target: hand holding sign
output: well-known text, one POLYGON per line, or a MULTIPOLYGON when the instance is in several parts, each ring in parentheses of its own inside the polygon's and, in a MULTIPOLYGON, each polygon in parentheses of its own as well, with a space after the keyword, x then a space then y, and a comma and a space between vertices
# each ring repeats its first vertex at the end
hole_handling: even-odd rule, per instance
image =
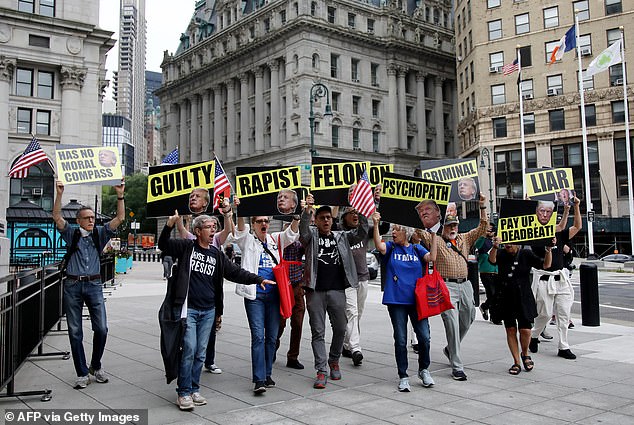
POLYGON ((170 227, 174 227, 174 226, 178 220, 182 220, 182 219, 179 215, 178 210, 174 210, 174 215, 170 216, 169 217, 166 223, 166 225, 170 227))

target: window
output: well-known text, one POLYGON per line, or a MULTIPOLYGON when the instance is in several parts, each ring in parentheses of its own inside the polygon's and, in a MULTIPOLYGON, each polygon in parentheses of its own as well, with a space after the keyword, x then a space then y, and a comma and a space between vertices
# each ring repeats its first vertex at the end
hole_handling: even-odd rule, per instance
POLYGON ((379 131, 375 130, 373 130, 372 134, 372 138, 373 152, 375 153, 379 153, 379 131))
POLYGON ((356 19, 356 15, 353 13, 348 13, 348 27, 352 29, 356 28, 355 27, 356 19))
POLYGON ((313 69, 318 69, 319 67, 319 55, 316 53, 315 52, 312 56, 312 60, 311 64, 313 69))
POLYGON ((287 11, 283 10, 279 12, 280 20, 280 21, 283 26, 286 22, 287 21, 286 16, 286 12, 287 11))
POLYGON ((31 113, 32 113, 31 109, 22 108, 18 108, 17 119, 17 133, 27 134, 31 134, 31 113))
MULTIPOLYGON (((583 82, 583 89, 586 90, 593 90, 594 88, 594 76, 588 76, 590 77, 584 77, 583 82)), ((579 71, 577 71, 577 89, 579 86, 579 71)), ((581 73, 585 76, 585 74, 586 70, 584 69, 581 73)))
POLYGON ((578 37, 578 41, 580 49, 582 56, 585 55, 591 55, 592 53, 591 37, 590 33, 585 35, 581 35, 578 37))
MULTIPOLYGON (((589 104, 591 105, 585 105, 585 117, 586 125, 587 127, 592 126, 596 126, 596 109, 594 104, 589 104)), ((581 107, 579 107, 580 113, 581 111, 581 107)), ((580 123, 581 121, 581 116, 580 118, 580 123)))
POLYGON ((622 100, 620 101, 614 101, 611 103, 612 117, 612 122, 615 123, 621 123, 625 122, 624 102, 622 100))
POLYGON ((530 113, 528 114, 524 114, 523 118, 524 126, 524 134, 526 135, 535 133, 535 117, 534 113, 530 113))
POLYGON ((51 111, 46 111, 38 110, 36 114, 36 134, 41 135, 50 135, 50 125, 51 111))
POLYGON ((623 12, 622 11, 622 4, 621 0, 605 0, 605 11, 606 15, 614 14, 623 12))
POLYGON ((331 128, 331 141, 332 147, 338 148, 339 146, 339 129, 340 129, 339 125, 332 125, 331 128))
POLYGON ((367 32, 371 34, 374 33, 375 20, 373 19, 367 19, 367 32))
POLYGON ((506 118, 504 117, 499 117, 497 118, 493 118, 492 122, 493 128, 493 136, 494 138, 498 138, 507 137, 507 129, 506 118))
POLYGON ((338 78, 338 67, 339 55, 335 54, 331 54, 331 65, 330 63, 331 69, 331 77, 334 78, 338 78))
POLYGON ((34 35, 30 34, 29 37, 29 45, 32 46, 37 47, 50 48, 50 38, 48 37, 34 35))
POLYGON ((502 52, 495 52, 497 53, 493 53, 489 54, 490 68, 494 68, 500 67, 504 65, 504 53, 502 52))
POLYGON ((543 9, 544 28, 548 28, 555 27, 559 26, 558 6, 552 7, 543 9))
POLYGON ((310 12, 311 16, 315 16, 316 14, 317 6, 317 2, 313 1, 312 0, 310 8, 310 12))
POLYGON ((342 95, 338 92, 332 92, 331 96, 332 98, 332 111, 339 111, 340 95, 342 95))
POLYGON ((373 118, 377 118, 379 117, 379 113, 380 101, 375 99, 373 99, 372 102, 372 116, 373 118))
POLYGON ((489 40, 495 40, 501 38, 502 38, 502 21, 500 20, 494 20, 496 21, 492 21, 488 22, 488 30, 489 40))
POLYGON ((533 85, 533 81, 532 79, 528 79, 526 80, 522 80, 521 85, 521 93, 523 98, 526 99, 532 99, 534 96, 533 85))
POLYGON ((332 24, 336 23, 335 22, 336 10, 336 8, 332 7, 328 7, 327 11, 328 15, 328 22, 332 24))
POLYGON ((359 96, 352 96, 352 113, 356 115, 360 114, 359 113, 359 107, 361 99, 361 97, 359 96))
POLYGON ((55 0, 40 0, 39 5, 40 3, 39 14, 41 15, 50 17, 54 17, 55 15, 55 0))
MULTIPOLYGON (((615 163, 617 183, 617 193, 619 197, 627 197, 628 195, 627 155, 626 148, 626 142, 625 138, 615 138, 614 141, 615 163)), ((632 159, 634 159, 634 150, 631 149, 632 159)), ((634 160, 631 161, 634 163, 634 160)))
POLYGON ((515 31, 517 35, 527 33, 530 31, 529 15, 530 14, 526 13, 525 14, 517 15, 515 17, 515 31))
POLYGON ((271 29, 270 22, 270 18, 265 18, 264 21, 264 29, 265 33, 271 32, 270 31, 270 27, 271 29))
POLYGON ((487 0, 487 8, 491 8, 498 7, 501 5, 501 0, 487 0))
POLYGON ((16 75, 16 95, 21 96, 32 96, 33 74, 33 70, 21 68, 17 68, 16 75))
POLYGON ((620 30, 619 28, 615 28, 613 29, 607 30, 606 34, 607 36, 607 45, 610 46, 614 43, 618 41, 620 38, 620 30))
POLYGON ((559 45, 559 41, 554 41, 550 42, 545 43, 545 52, 546 50, 545 59, 545 63, 550 63, 550 60, 555 47, 559 45))
POLYGON ((506 103, 505 94, 505 87, 504 83, 499 85, 492 85, 491 88, 492 103, 493 105, 506 103))
POLYGON ((359 59, 355 59, 353 57, 351 60, 351 78, 353 82, 359 82, 359 59))
POLYGON ((613 86, 621 85, 623 81, 622 64, 617 64, 609 67, 609 71, 610 85, 613 86))
MULTIPOLYGON (((522 188, 522 171, 521 150, 514 150, 505 152, 495 152, 495 171, 496 191, 498 199, 503 198, 512 198, 523 199, 522 188)), ((536 153, 536 148, 526 148, 526 168, 537 168, 536 153)))
POLYGON ((474 65, 473 60, 470 64, 470 78, 472 85, 474 82, 474 65))
POLYGON ((573 2, 572 7, 572 11, 578 10, 577 16, 579 21, 587 20, 590 19, 589 8, 589 4, 588 0, 583 0, 581 1, 577 1, 573 2))
POLYGON ((49 99, 53 99, 53 72, 38 71, 38 78, 37 97, 49 99))
POLYGON ((522 68, 526 68, 527 67, 532 66, 532 59, 531 46, 525 46, 518 49, 521 56, 521 64, 522 68))
POLYGON ((18 10, 22 12, 30 13, 34 13, 34 6, 35 0, 18 0, 18 10))
POLYGON ((554 110, 549 110, 549 119, 550 131, 556 131, 565 130, 565 126, 564 109, 558 109, 554 110))
POLYGON ((360 129, 358 128, 353 128, 353 135, 352 139, 353 143, 353 149, 356 150, 360 150, 360 129))
POLYGON ((563 93, 563 83, 562 74, 550 76, 547 77, 547 85, 548 95, 558 95, 563 93))
POLYGON ((371 63, 371 85, 375 87, 379 87, 378 80, 378 71, 379 65, 375 63, 371 63))
MULTIPOLYGON (((577 193, 588 193, 585 188, 583 158, 584 154, 581 143, 555 146, 551 147, 552 167, 568 167, 572 168, 574 179, 573 185, 577 193)), ((594 204, 595 212, 601 214, 601 184, 599 175, 598 154, 598 145, 597 141, 587 142, 588 150, 588 157, 590 181, 590 187, 591 199, 594 204)), ((582 213, 585 212, 585 202, 581 202, 582 213)))

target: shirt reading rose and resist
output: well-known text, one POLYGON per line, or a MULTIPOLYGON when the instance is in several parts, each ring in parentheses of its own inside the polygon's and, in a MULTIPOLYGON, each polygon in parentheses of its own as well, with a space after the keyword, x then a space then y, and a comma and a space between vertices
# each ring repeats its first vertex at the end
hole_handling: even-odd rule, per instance
POLYGON ((215 297, 214 286, 215 280, 219 278, 216 272, 216 264, 218 260, 218 251, 201 247, 196 243, 191 256, 190 265, 190 279, 188 299, 188 307, 200 310, 207 310, 215 307, 215 297))

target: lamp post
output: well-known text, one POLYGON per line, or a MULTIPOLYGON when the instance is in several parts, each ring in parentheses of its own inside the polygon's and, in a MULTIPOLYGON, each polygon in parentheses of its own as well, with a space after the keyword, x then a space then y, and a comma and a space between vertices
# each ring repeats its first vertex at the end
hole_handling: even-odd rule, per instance
POLYGON ((488 174, 489 192, 489 196, 490 212, 492 218, 494 213, 493 208, 493 199, 492 176, 492 172, 490 158, 490 152, 487 147, 483 147, 481 151, 481 155, 480 168, 483 169, 487 168, 488 174), (487 165, 485 168, 484 158, 488 159, 487 160, 487 165))
POLYGON ((322 83, 314 83, 311 88, 310 93, 310 109, 309 113, 310 133, 310 150, 311 158, 318 155, 314 145, 315 120, 314 109, 314 102, 320 98, 325 97, 326 101, 325 111, 323 116, 332 116, 332 112, 330 103, 329 98, 329 91, 327 87, 322 83))

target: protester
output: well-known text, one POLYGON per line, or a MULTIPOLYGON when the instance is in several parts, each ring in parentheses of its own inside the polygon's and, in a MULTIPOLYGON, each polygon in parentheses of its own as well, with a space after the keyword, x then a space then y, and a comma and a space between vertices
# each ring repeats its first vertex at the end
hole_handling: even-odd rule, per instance
POLYGON ((173 260, 171 256, 162 254, 163 255, 162 262, 163 267, 164 271, 163 275, 163 279, 166 280, 171 276, 171 271, 173 264, 173 260))
POLYGON ((375 212, 372 217, 374 224, 373 238, 376 248, 383 255, 386 266, 386 282, 382 303, 387 306, 393 329, 395 355, 399 379, 398 390, 402 392, 410 392, 409 378, 407 372, 408 365, 407 350, 407 327, 408 317, 416 333, 419 346, 418 359, 418 375, 424 387, 434 386, 434 381, 428 369, 430 365, 430 331, 428 319, 418 320, 418 314, 416 305, 415 294, 416 281, 427 271, 427 263, 436 261, 437 243, 436 235, 431 234, 431 252, 418 244, 412 244, 408 242, 415 229, 399 225, 392 225, 392 241, 386 243, 382 240, 378 229, 381 213, 375 212))
MULTIPOLYGON (((471 283, 468 279, 467 257, 477 238, 485 234, 488 223, 484 195, 480 194, 480 223, 478 227, 466 233, 458 233, 459 218, 452 216, 446 217, 442 233, 443 242, 438 245, 437 259, 433 264, 444 279, 450 294, 452 305, 456 308, 445 311, 441 314, 445 328, 447 344, 443 351, 450 361, 452 369, 452 377, 459 381, 466 381, 468 377, 465 373, 460 350, 461 343, 475 317, 473 290, 471 283)), ((423 233, 423 237, 426 246, 430 246, 432 235, 423 233)))
POLYGON ((519 245, 511 244, 505 244, 503 250, 499 251, 499 238, 495 237, 492 242, 492 246, 490 250, 489 261, 498 266, 498 275, 501 288, 500 301, 501 314, 504 320, 507 343, 513 359, 513 364, 509 370, 510 375, 518 375, 521 371, 520 358, 526 372, 533 371, 534 363, 528 352, 531 335, 531 330, 534 319, 537 315, 537 311, 535 301, 531 287, 530 273, 532 268, 546 268, 550 267, 552 256, 550 247, 546 248, 545 257, 541 258, 528 249, 520 249, 519 245), (519 331, 519 346, 518 343, 518 329, 519 331))
POLYGON ((81 207, 76 214, 78 229, 71 226, 62 216, 61 207, 64 185, 59 179, 56 183, 56 193, 52 213, 53 220, 67 248, 66 275, 63 286, 63 300, 73 361, 77 377, 74 388, 83 390, 90 382, 89 374, 94 376, 95 382, 106 383, 109 379, 102 367, 101 361, 104 353, 108 330, 106 312, 100 270, 100 256, 109 239, 115 235, 115 231, 125 218, 124 191, 124 182, 114 187, 117 197, 117 215, 103 226, 95 226, 96 213, 91 207, 81 207), (84 302, 88 308, 93 332, 91 363, 88 368, 83 343, 82 311, 84 302))
POLYGON ((360 242, 366 238, 368 230, 367 218, 360 214, 358 228, 346 231, 332 231, 332 209, 328 206, 322 206, 314 212, 314 198, 310 193, 302 203, 303 209, 300 224, 300 240, 305 250, 305 259, 304 278, 306 294, 306 301, 312 336, 312 347, 317 373, 313 388, 324 389, 327 383, 327 364, 330 369, 330 379, 335 380, 341 379, 339 364, 347 324, 345 312, 346 301, 345 290, 348 286, 357 287, 358 281, 354 260, 350 247, 360 242), (326 353, 325 338, 325 322, 327 312, 333 332, 329 354, 326 353), (315 228, 310 228, 310 223, 314 213, 315 228))
MULTIPOLYGON (((254 393, 259 394, 265 392, 267 388, 275 387, 275 383, 272 377, 272 366, 275 356, 277 339, 280 323, 280 301, 278 289, 271 286, 259 288, 245 286, 237 284, 236 293, 243 297, 251 334, 252 379, 254 384, 254 393)), ((250 218, 253 231, 245 222, 244 217, 238 217, 235 236, 230 236, 230 241, 236 243, 242 252, 242 267, 269 280, 274 280, 273 267, 279 263, 278 242, 282 250, 299 238, 298 227, 300 217, 294 216, 291 226, 282 232, 268 233, 271 217, 263 216, 255 216, 250 218)), ((233 203, 238 206, 241 202, 236 198, 233 203)))
POLYGON ((177 381, 177 404, 181 410, 191 410, 195 407, 208 403, 200 393, 200 378, 206 355, 206 347, 216 317, 223 314, 223 278, 245 285, 253 285, 258 284, 262 287, 276 283, 242 269, 229 260, 224 253, 213 246, 212 241, 214 236, 215 224, 211 216, 201 215, 193 219, 192 228, 196 239, 171 239, 170 235, 179 217, 177 212, 168 218, 159 238, 159 249, 178 259, 179 268, 176 275, 172 276, 168 282, 168 296, 171 302, 174 316, 186 318, 186 327, 182 343, 182 352, 177 381))
POLYGON ((488 224, 486 235, 477 239, 474 245, 478 254, 478 260, 480 279, 485 289, 486 297, 486 301, 480 304, 480 310, 485 321, 489 319, 489 315, 491 321, 495 324, 502 324, 500 315, 496 309, 498 302, 499 290, 497 277, 498 269, 497 265, 491 263, 489 259, 491 250, 493 246, 493 239, 495 235, 494 226, 493 222, 488 224))

